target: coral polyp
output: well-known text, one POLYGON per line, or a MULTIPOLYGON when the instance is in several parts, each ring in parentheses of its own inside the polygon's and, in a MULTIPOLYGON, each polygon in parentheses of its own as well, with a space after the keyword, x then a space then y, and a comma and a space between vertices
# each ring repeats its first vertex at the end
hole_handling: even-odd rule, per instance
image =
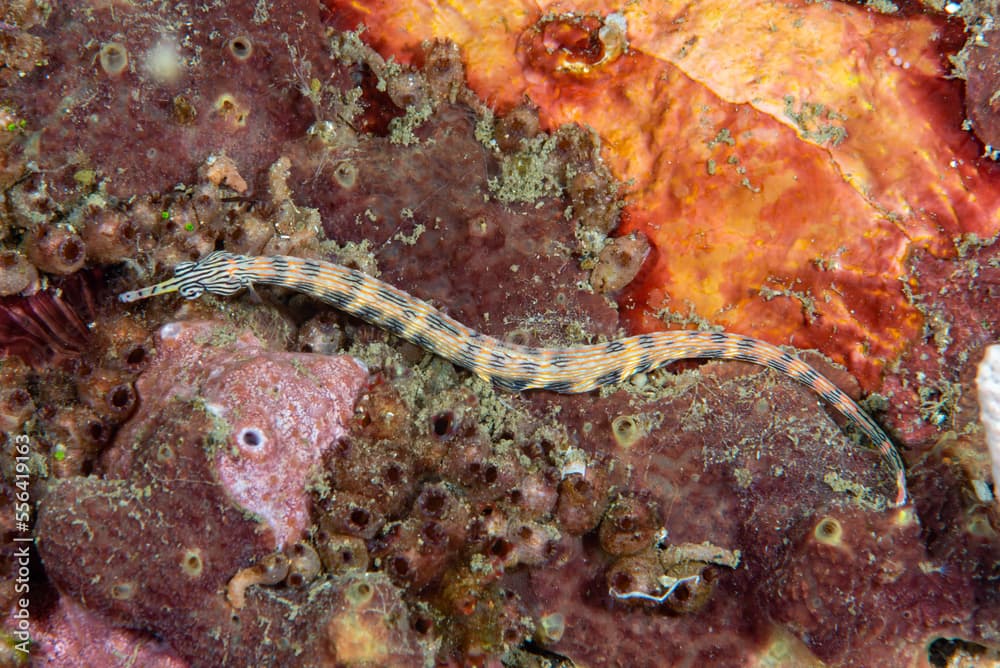
POLYGON ((75 231, 61 227, 45 226, 38 229, 28 243, 27 252, 29 258, 38 269, 54 274, 65 275, 74 273, 83 267, 86 257, 86 248, 83 241, 75 231))
POLYGON ((98 57, 102 69, 108 76, 117 76, 121 74, 128 68, 129 60, 127 50, 123 44, 116 42, 110 42, 101 46, 98 57))

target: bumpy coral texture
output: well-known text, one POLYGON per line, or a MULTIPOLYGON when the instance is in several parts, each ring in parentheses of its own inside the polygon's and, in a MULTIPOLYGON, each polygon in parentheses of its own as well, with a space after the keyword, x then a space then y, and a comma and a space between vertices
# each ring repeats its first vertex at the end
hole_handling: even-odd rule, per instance
MULTIPOLYGON (((216 427, 206 435, 213 450, 210 465, 232 505, 259 515, 272 532, 275 548, 298 540, 309 521, 304 490, 310 472, 328 447, 344 433, 343 424, 351 414, 355 397, 366 381, 366 370, 350 358, 265 351, 257 339, 246 335, 237 338, 211 322, 183 322, 164 325, 158 332, 156 362, 136 383, 145 416, 169 415, 179 402, 206 412, 216 427)), ((150 426, 137 419, 120 432, 118 439, 124 447, 109 452, 104 459, 107 477, 124 479, 149 451, 150 426)))
MULTIPOLYGON (((551 648, 583 664, 653 666, 706 662, 741 666, 749 657, 794 656, 799 664, 820 659, 833 666, 894 665, 920 657, 935 637, 996 638, 1000 605, 985 584, 1000 548, 962 526, 939 527, 940 537, 929 546, 913 513, 861 509, 869 503, 862 497, 858 506, 842 493, 847 490, 863 494, 868 469, 856 452, 823 446, 840 438, 814 426, 808 399, 792 388, 751 381, 736 364, 703 366, 701 383, 685 387, 683 376, 677 397, 652 403, 627 401, 620 394, 575 407, 570 400, 560 400, 562 422, 590 432, 580 445, 610 452, 632 472, 624 486, 632 495, 618 496, 600 522, 600 549, 590 540, 572 543, 554 567, 534 570, 514 588, 539 618, 556 613, 564 615, 565 632, 551 648), (611 592, 658 592, 650 583, 665 573, 682 574, 684 564, 667 563, 663 546, 707 542, 720 548, 742 550, 739 567, 708 566, 697 586, 682 587, 663 605, 615 596, 611 592), (637 439, 621 440, 620 416, 665 422, 657 428, 640 429, 637 439), (777 406, 795 418, 775 431, 770 412, 777 406), (665 528, 666 536, 651 535, 650 527, 665 528)), ((608 483, 602 465, 590 465, 582 477, 569 479, 583 494, 573 494, 565 484, 560 488, 560 506, 580 504, 608 483)))
MULTIPOLYGON (((305 483, 319 455, 340 436, 358 392, 367 381, 367 372, 351 358, 268 352, 252 337, 210 322, 168 324, 160 330, 157 360, 137 385, 143 410, 120 434, 104 459, 104 476, 66 481, 47 496, 40 510, 37 532, 40 553, 49 577, 61 591, 118 624, 156 632, 195 665, 220 665, 226 653, 255 651, 252 643, 243 648, 237 633, 265 633, 267 621, 252 621, 253 609, 245 611, 247 625, 242 628, 221 593, 230 577, 252 560, 299 536, 307 519, 305 483), (206 653, 203 638, 223 636, 217 652, 206 653), (254 429, 258 439, 247 442, 247 429, 254 429)), ((266 654, 251 655, 248 663, 260 662, 266 654)), ((332 596, 340 587, 328 585, 332 596)))
MULTIPOLYGON (((532 343, 561 341, 581 334, 573 323, 583 323, 589 331, 612 336, 618 324, 617 314, 600 296, 580 290, 578 284, 588 277, 572 264, 572 250, 577 247, 572 222, 560 219, 565 203, 554 197, 543 198, 527 211, 484 197, 493 164, 489 151, 474 138, 474 121, 464 108, 446 104, 414 133, 421 141, 417 146, 394 146, 388 138, 371 137, 348 148, 313 146, 308 154, 294 153, 295 174, 305 180, 301 193, 323 212, 323 227, 329 239, 373 243, 382 279, 413 291, 415 295, 444 306, 450 315, 491 335, 532 343), (354 169, 355 178, 348 186, 336 182, 336 169, 354 169), (549 298, 539 300, 538 285, 546 284, 549 298), (439 184, 460 183, 464 187, 452 189, 439 184), (320 179, 306 179, 319 170, 320 179), (438 221, 457 221, 446 226, 438 221)), ((593 138, 580 128, 571 128, 561 134, 566 144, 582 143, 578 152, 562 146, 546 157, 560 170, 592 166, 593 138)))
MULTIPOLYGON (((328 0, 340 27, 349 28, 362 19, 371 28, 368 39, 381 52, 404 62, 420 61, 420 41, 445 35, 466 50, 470 88, 503 111, 516 107, 526 94, 537 107, 543 130, 569 121, 588 123, 605 140, 607 163, 620 179, 634 179, 624 228, 645 231, 655 251, 643 273, 627 290, 622 306, 632 328, 661 329, 660 312, 665 308, 776 342, 818 348, 845 365, 870 389, 878 388, 883 366, 920 337, 921 316, 898 285, 908 254, 922 248, 939 257, 954 257, 952 238, 971 232, 987 238, 1000 232, 1000 191, 995 168, 979 158, 983 150, 960 129, 961 84, 946 77, 950 30, 943 17, 925 13, 881 15, 850 3, 699 2, 637 2, 620 5, 594 0, 571 3, 522 1, 509 5, 501 31, 477 2, 458 2, 446 9, 422 0, 367 3, 363 12, 351 3, 328 0), (627 52, 608 35, 612 11, 627 23, 627 52)), ((990 67, 975 74, 980 100, 994 94, 990 67)), ((995 119, 996 106, 981 113, 995 119)))
MULTIPOLYGON (((968 60, 963 69, 968 81, 966 104, 967 112, 975 132, 993 151, 997 151, 996 156, 1000 156, 1000 97, 996 94, 1000 87, 1000 31, 994 28, 992 30, 976 31, 976 37, 970 40, 967 53, 968 60)), ((982 24, 976 24, 983 27, 992 26, 996 17, 987 13, 982 24)))
POLYGON ((199 12, 199 19, 211 18, 212 25, 187 23, 180 12, 163 12, 154 3, 140 3, 122 8, 74 3, 54 6, 46 20, 36 20, 32 34, 59 48, 48 51, 47 75, 55 95, 35 95, 30 87, 15 87, 5 99, 19 118, 33 118, 30 129, 46 128, 38 149, 38 169, 49 170, 62 155, 75 154, 70 170, 61 165, 52 185, 55 198, 63 198, 79 184, 80 170, 94 170, 90 177, 106 180, 109 195, 126 197, 137 192, 166 189, 189 178, 188 161, 175 159, 180 146, 196 152, 226 152, 238 162, 270 164, 282 142, 303 133, 308 126, 308 116, 300 113, 304 102, 299 87, 313 77, 325 81, 330 75, 329 60, 316 60, 312 70, 296 69, 294 53, 323 51, 318 5, 298 2, 270 2, 255 10, 255 3, 238 3, 199 12), (254 29, 266 20, 267 30, 254 29), (109 45, 116 56, 109 63, 109 45))
POLYGON ((174 653, 169 645, 144 633, 116 627, 103 618, 89 611, 71 599, 63 597, 35 621, 32 627, 32 641, 43 650, 35 656, 35 665, 54 668, 73 665, 100 666, 115 666, 120 664, 123 657, 130 657, 136 664, 152 668, 187 668, 189 664, 174 653))
MULTIPOLYGON (((738 15, 706 2, 677 14, 670 3, 558 5, 510 4, 499 30, 493 5, 421 3, 328 3, 277 1, 194 5, 61 3, 0 34, 29 47, 0 109, 0 189, 10 224, 0 228, 0 345, 11 355, 0 369, 3 430, 30 435, 34 450, 33 498, 40 500, 38 592, 63 599, 36 604, 43 657, 63 666, 88 660, 58 635, 79 628, 130 654, 173 646, 172 660, 201 665, 532 665, 561 655, 584 666, 807 662, 890 666, 919 660, 938 636, 996 644, 1000 631, 998 515, 981 500, 985 453, 968 392, 983 346, 1000 335, 994 314, 998 276, 994 177, 960 124, 957 82, 941 79, 939 17, 883 17, 839 3, 744 3, 738 15), (585 288, 609 290, 637 327, 660 327, 653 310, 669 322, 718 322, 777 341, 821 348, 850 365, 864 387, 878 387, 884 360, 908 350, 882 386, 890 401, 871 406, 906 441, 914 511, 886 512, 880 492, 889 487, 875 456, 852 447, 806 390, 745 364, 679 364, 603 396, 500 395, 421 351, 284 290, 194 303, 178 313, 176 295, 125 308, 112 297, 216 249, 333 258, 380 275, 478 329, 517 342, 566 343, 616 335, 620 322, 612 301, 585 288), (52 290, 53 277, 88 265, 105 269, 106 285, 89 300, 52 290), (334 354, 347 347, 370 365, 375 381, 341 431, 361 371, 353 363, 272 352, 293 349, 334 354), (154 349, 150 333, 167 321, 228 313, 236 330, 170 327, 154 349), (362 17, 384 57, 323 23, 354 30, 362 17), (253 577, 290 543, 291 575, 253 577), (235 609, 223 593, 239 573, 252 580, 235 609), (324 566, 295 557, 304 527, 324 566), (615 41, 611 9, 628 23, 629 50, 615 41), (624 228, 645 231, 604 245, 622 213, 624 228), (620 178, 636 181, 622 190, 598 157, 601 150, 620 178), (468 81, 501 115, 493 119, 464 82, 468 81), (330 374, 353 378, 341 397, 330 374), (269 341, 262 347, 243 334, 248 327, 269 341)), ((854 396, 860 393, 852 376, 815 354, 809 360, 854 396)))

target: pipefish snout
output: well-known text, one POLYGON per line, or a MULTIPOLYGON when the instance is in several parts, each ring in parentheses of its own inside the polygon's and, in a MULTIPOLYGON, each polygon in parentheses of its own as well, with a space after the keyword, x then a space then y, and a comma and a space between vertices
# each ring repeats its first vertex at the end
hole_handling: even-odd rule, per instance
POLYGON ((680 359, 715 359, 738 360, 768 367, 806 386, 859 427, 878 449, 895 478, 897 490, 894 505, 901 506, 908 502, 904 464, 893 443, 877 423, 831 381, 790 352, 755 338, 725 332, 665 331, 633 336, 605 343, 552 349, 511 344, 476 332, 419 299, 359 271, 329 262, 285 256, 241 256, 218 250, 198 261, 177 264, 174 277, 156 285, 120 294, 120 301, 127 302, 176 291, 191 300, 206 292, 228 296, 256 283, 276 285, 302 292, 386 330, 460 366, 503 389, 514 392, 539 388, 560 393, 584 393, 680 359))

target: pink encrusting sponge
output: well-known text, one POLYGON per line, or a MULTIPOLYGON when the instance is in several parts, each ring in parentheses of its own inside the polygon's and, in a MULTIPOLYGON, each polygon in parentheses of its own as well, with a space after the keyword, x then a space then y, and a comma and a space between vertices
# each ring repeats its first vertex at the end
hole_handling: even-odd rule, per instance
POLYGON ((980 420, 986 432, 986 441, 991 455, 993 472, 994 488, 1000 481, 1000 344, 988 346, 978 369, 977 378, 978 394, 980 410, 980 420))

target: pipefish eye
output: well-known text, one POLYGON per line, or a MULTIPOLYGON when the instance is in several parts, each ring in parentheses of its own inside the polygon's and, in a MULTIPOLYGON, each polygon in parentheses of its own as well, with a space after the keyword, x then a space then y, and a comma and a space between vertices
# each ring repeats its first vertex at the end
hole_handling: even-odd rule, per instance
POLYGON ((178 292, 186 299, 194 299, 200 296, 204 291, 204 287, 200 284, 186 284, 178 287, 178 292))

